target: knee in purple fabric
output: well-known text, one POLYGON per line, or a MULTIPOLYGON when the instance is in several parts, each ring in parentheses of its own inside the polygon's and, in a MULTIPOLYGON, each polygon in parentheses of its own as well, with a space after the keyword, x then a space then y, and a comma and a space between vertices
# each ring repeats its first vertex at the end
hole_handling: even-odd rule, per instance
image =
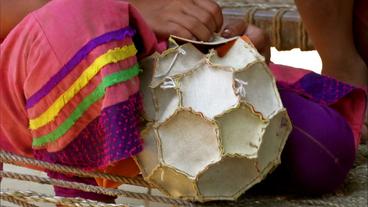
POLYGON ((289 175, 293 186, 299 191, 315 194, 329 192, 333 191, 342 184, 355 159, 355 151, 353 134, 351 129, 342 116, 332 109, 327 106, 313 102, 291 91, 280 90, 280 94, 284 105, 288 112, 293 126, 293 130, 290 135, 283 152, 282 157, 282 167, 289 175))

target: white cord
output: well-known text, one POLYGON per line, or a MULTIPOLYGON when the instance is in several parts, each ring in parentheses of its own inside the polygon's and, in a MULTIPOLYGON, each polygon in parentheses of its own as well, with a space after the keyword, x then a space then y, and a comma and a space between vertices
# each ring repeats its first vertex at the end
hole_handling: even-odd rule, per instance
POLYGON ((235 93, 241 97, 244 98, 246 97, 246 90, 245 88, 248 84, 249 83, 239 79, 235 79, 236 84, 236 88, 235 93))
POLYGON ((163 74, 161 74, 155 75, 155 78, 158 78, 168 75, 172 69, 179 55, 180 54, 185 55, 186 53, 186 51, 180 47, 178 47, 177 51, 171 63, 168 68, 169 68, 167 72, 163 74))
POLYGON ((163 84, 160 86, 160 88, 165 89, 177 88, 175 80, 171 77, 166 77, 164 80, 163 84))

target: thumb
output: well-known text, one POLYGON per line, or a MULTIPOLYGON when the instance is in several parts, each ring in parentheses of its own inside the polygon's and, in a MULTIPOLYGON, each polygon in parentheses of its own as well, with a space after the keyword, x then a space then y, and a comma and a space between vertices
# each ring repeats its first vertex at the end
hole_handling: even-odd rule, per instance
POLYGON ((237 20, 233 20, 229 23, 225 25, 221 33, 221 36, 225 38, 230 38, 236 36, 240 36, 244 34, 246 30, 248 25, 247 24, 245 21, 238 19, 237 20))

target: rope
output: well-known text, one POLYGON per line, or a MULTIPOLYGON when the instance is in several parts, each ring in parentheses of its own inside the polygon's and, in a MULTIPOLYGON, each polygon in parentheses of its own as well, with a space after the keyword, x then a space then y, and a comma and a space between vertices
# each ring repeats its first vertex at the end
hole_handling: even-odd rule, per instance
POLYGON ((282 35, 282 18, 284 14, 288 11, 290 10, 284 8, 279 10, 278 10, 273 18, 272 23, 272 36, 274 45, 277 49, 281 49, 282 43, 281 45, 282 41, 281 37, 282 35))
MULTIPOLYGON (((194 204, 186 201, 179 200, 147 194, 129 192, 117 189, 109 189, 83 184, 73 182, 61 181, 54 179, 45 178, 8 172, 0 172, 0 176, 3 177, 21 180, 36 182, 43 184, 48 184, 80 190, 114 196, 122 196, 144 200, 146 204, 148 201, 169 204, 179 206, 195 206, 194 204)), ((74 202, 78 202, 78 205, 76 203, 72 206, 86 206, 85 203, 87 202, 89 206, 100 206, 93 201, 93 205, 86 201, 82 199, 77 200, 73 199, 57 197, 52 199, 50 196, 37 194, 33 192, 20 192, 18 191, 14 193, 2 192, 1 199, 9 201, 25 207, 34 207, 34 205, 26 203, 27 200, 34 202, 47 202, 57 204, 70 205, 69 202, 74 202)), ((334 202, 325 201, 322 197, 322 199, 289 199, 284 201, 301 205, 333 207, 340 207, 345 206, 334 202)), ((226 206, 238 206, 241 204, 251 204, 260 202, 260 199, 244 199, 239 202, 230 202, 226 203, 226 206)), ((103 205, 128 207, 126 204, 122 205, 105 204, 103 205)), ((267 199, 263 201, 268 201, 267 199)))
MULTIPOLYGON (((19 206, 26 207, 36 207, 38 206, 28 203, 28 202, 18 198, 11 195, 3 195, 3 192, 0 192, 1 193, 0 195, 0 199, 1 199, 8 202, 15 204, 19 206)), ((2 204, 1 206, 3 206, 2 204)))
POLYGON ((308 50, 308 34, 305 29, 304 26, 303 22, 301 21, 299 21, 298 24, 298 47, 303 51, 308 50))
POLYGON ((68 206, 75 207, 131 207, 124 204, 109 204, 81 198, 65 198, 56 196, 52 196, 29 191, 26 192, 16 191, 11 193, 9 192, 0 192, 1 197, 13 197, 19 199, 26 200, 32 202, 50 203, 58 205, 68 206))
POLYGON ((151 185, 145 181, 140 177, 135 178, 131 178, 102 173, 100 172, 90 172, 84 171, 80 169, 61 165, 57 164, 54 164, 25 157, 17 155, 1 150, 0 151, 0 162, 12 164, 16 165, 23 164, 35 166, 43 168, 49 170, 65 174, 72 174, 78 176, 83 177, 102 178, 117 182, 145 187, 150 187, 151 185))
POLYGON ((231 2, 234 0, 231 0, 227 2, 219 2, 220 6, 224 9, 229 8, 250 8, 255 7, 261 9, 277 9, 286 8, 290 10, 296 10, 296 6, 293 4, 279 4, 261 3, 255 3, 237 2, 231 2))
POLYGON ((255 7, 251 7, 253 8, 250 8, 247 12, 245 16, 245 20, 244 18, 245 22, 247 22, 249 24, 254 24, 254 19, 255 13, 261 8, 255 7))
POLYGON ((23 174, 17 173, 0 171, 0 177, 15 179, 19 180, 26 181, 36 182, 42 184, 47 184, 67 188, 79 190, 101 194, 113 196, 122 196, 130 198, 145 200, 162 203, 174 205, 187 206, 193 206, 190 202, 185 201, 176 199, 173 199, 161 196, 155 196, 143 193, 136 193, 118 189, 104 188, 97 186, 89 185, 81 183, 75 182, 66 181, 55 179, 23 174))

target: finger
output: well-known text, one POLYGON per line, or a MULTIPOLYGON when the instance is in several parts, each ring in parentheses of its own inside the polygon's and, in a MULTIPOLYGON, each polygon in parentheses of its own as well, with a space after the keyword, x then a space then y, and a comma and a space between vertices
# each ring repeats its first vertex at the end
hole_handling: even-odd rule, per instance
POLYGON ((270 47, 270 39, 268 35, 261 29, 253 25, 248 25, 248 26, 245 33, 249 38, 257 49, 259 50, 266 47, 270 47))
POLYGON ((222 10, 221 8, 215 1, 211 0, 194 0, 194 3, 203 9, 209 12, 212 16, 215 21, 216 25, 216 30, 214 31, 218 32, 221 30, 223 23, 223 19, 222 10))
POLYGON ((183 14, 172 15, 172 19, 171 21, 183 27, 187 30, 191 32, 191 34, 199 40, 204 41, 209 41, 212 36, 212 32, 209 31, 205 25, 204 25, 199 21, 197 21, 197 19, 189 15, 182 13, 183 14))
POLYGON ((187 4, 183 6, 183 12, 197 19, 197 21, 198 21, 202 22, 203 26, 204 24, 210 32, 213 33, 217 30, 217 25, 215 21, 215 20, 211 14, 211 13, 206 10, 204 10, 200 7, 194 4, 187 4))
POLYGON ((252 42, 256 48, 259 52, 261 54, 265 57, 265 60, 267 64, 270 62, 271 53, 270 48, 271 42, 268 34, 263 30, 255 26, 250 24, 247 28, 245 33, 252 42))
POLYGON ((223 31, 221 35, 226 38, 228 38, 236 36, 240 36, 244 34, 248 26, 246 22, 242 20, 232 20, 231 22, 224 26, 224 27, 223 31))
POLYGON ((270 63, 271 51, 270 47, 266 46, 268 47, 265 47, 259 50, 259 52, 263 57, 264 55, 265 61, 268 65, 270 63))
MULTIPOLYGON (((181 37, 192 40, 196 40, 196 38, 188 29, 181 25, 174 22, 169 22, 168 24, 164 26, 164 32, 162 33, 174 35, 180 37, 181 37)), ((165 39, 169 38, 168 37, 168 35, 166 35, 165 39)))

